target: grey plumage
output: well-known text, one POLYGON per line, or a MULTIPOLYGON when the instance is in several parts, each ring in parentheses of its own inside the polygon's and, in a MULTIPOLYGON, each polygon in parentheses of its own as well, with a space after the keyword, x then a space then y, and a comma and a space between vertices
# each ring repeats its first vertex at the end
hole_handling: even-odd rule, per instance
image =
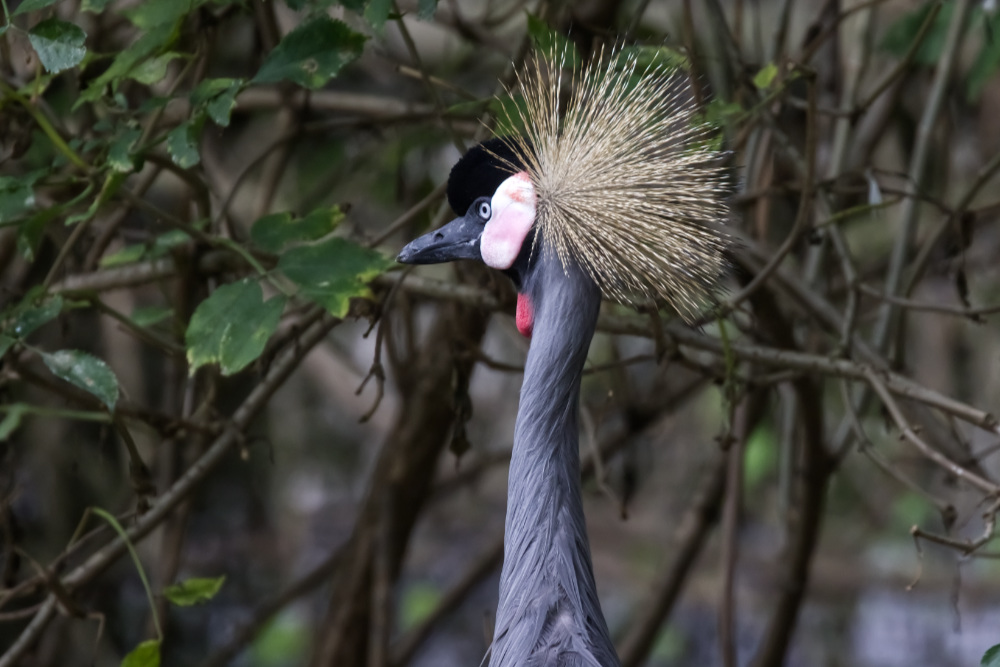
POLYGON ((601 298, 598 287, 575 263, 563 267, 552 253, 536 253, 522 290, 534 303, 534 330, 525 368, 509 475, 505 554, 490 667, 521 666, 612 666, 619 665, 597 597, 579 487, 578 400, 582 369, 595 328, 601 298))

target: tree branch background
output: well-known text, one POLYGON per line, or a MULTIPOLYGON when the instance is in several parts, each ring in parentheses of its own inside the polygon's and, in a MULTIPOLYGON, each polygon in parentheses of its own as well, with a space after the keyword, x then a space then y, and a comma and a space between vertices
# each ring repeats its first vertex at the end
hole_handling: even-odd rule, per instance
POLYGON ((474 264, 402 270, 390 260, 405 241, 448 218, 442 185, 461 150, 487 137, 515 69, 538 46, 567 43, 582 54, 617 43, 682 63, 733 168, 733 273, 718 307, 692 328, 670 313, 636 312, 605 304, 590 355, 582 399, 585 500, 602 604, 625 665, 997 665, 998 570, 994 531, 998 509, 998 269, 996 173, 1000 165, 1000 18, 992 2, 950 1, 484 2, 5 0, 0 54, 0 665, 453 665, 478 663, 488 645, 501 556, 506 473, 526 344, 512 324, 514 292, 504 279, 474 264))

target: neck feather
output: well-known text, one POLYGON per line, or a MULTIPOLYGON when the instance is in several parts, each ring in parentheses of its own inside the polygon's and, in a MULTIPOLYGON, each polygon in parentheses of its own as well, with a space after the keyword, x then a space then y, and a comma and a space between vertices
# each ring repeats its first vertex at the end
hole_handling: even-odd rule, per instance
POLYGON ((521 392, 509 476, 504 558, 491 666, 569 664, 612 666, 618 663, 597 598, 580 492, 579 471, 578 403, 582 370, 593 335, 600 303, 600 291, 578 266, 564 270, 558 259, 540 253, 530 279, 524 287, 534 305, 534 326, 521 392))

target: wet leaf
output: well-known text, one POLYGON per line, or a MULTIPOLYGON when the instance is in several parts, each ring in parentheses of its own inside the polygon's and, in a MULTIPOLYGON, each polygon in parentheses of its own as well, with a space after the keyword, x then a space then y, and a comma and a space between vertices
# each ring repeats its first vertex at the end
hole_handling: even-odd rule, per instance
POLYGON ((197 307, 188 326, 186 334, 187 355, 192 375, 199 366, 218 362, 224 375, 231 375, 241 370, 258 358, 277 326, 286 301, 285 297, 279 296, 264 302, 262 289, 256 281, 246 280, 221 286, 197 307))
POLYGON ((343 22, 320 16, 300 26, 285 36, 268 56, 254 79, 254 83, 273 83, 284 80, 292 81, 304 87, 315 89, 321 87, 331 78, 337 75, 343 66, 360 57, 366 37, 352 30, 343 22))
POLYGON ((35 330, 57 317, 63 308, 63 299, 58 295, 40 304, 27 303, 19 307, 15 313, 7 333, 21 339, 25 338, 35 330))
POLYGON ((343 238, 331 238, 315 244, 295 247, 285 252, 279 260, 278 268, 290 279, 301 287, 302 294, 322 305, 334 316, 342 317, 347 314, 350 298, 370 295, 366 284, 395 263, 375 251, 364 248, 343 238))
POLYGON ((984 654, 981 660, 980 667, 1000 667, 1000 643, 988 649, 984 654))
POLYGON ((178 606, 190 606, 209 601, 220 591, 225 579, 225 575, 215 578, 191 578, 169 587, 164 590, 164 594, 171 603, 178 606))
POLYGON ((95 396, 113 412, 119 393, 118 381, 110 367, 103 361, 85 352, 74 350, 63 350, 53 353, 39 353, 44 363, 54 375, 95 396))
POLYGON ((134 649, 124 657, 120 667, 159 667, 161 658, 160 653, 160 640, 148 640, 141 643, 134 649))
POLYGON ((86 33, 79 27, 74 24, 56 19, 47 19, 34 26, 29 32, 28 36, 30 42, 47 72, 56 73, 75 66, 82 61, 86 53, 85 43, 86 33))
POLYGON ((291 213, 278 213, 265 216, 254 223, 251 229, 251 238, 256 245, 271 252, 278 253, 291 243, 313 241, 321 238, 334 230, 344 218, 344 214, 338 206, 316 210, 303 218, 294 218, 291 213))

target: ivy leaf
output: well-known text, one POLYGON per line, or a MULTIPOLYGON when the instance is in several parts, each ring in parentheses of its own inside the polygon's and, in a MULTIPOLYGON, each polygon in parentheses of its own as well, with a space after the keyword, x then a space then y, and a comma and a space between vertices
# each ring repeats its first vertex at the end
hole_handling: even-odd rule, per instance
POLYGON ((1000 643, 988 649, 984 654, 981 660, 980 667, 1000 667, 1000 643))
POLYGON ((32 11, 42 9, 58 2, 60 0, 25 0, 11 13, 11 17, 16 16, 32 11))
POLYGON ((167 149, 174 163, 180 167, 186 169, 192 167, 200 162, 200 155, 198 149, 201 128, 203 123, 203 118, 197 118, 183 123, 172 130, 167 137, 167 149))
POLYGON ((102 360, 87 353, 76 350, 62 350, 54 353, 39 353, 44 363, 54 375, 97 397, 112 413, 119 395, 119 388, 117 379, 110 367, 102 360))
POLYGON ((259 84, 290 80, 306 88, 317 89, 338 74, 342 67, 359 57, 363 49, 366 37, 352 30, 344 23, 325 16, 321 16, 301 25, 285 36, 267 57, 253 82, 259 84))
POLYGON ((169 587, 164 590, 164 594, 172 604, 183 607, 191 606, 211 600, 220 590, 225 580, 225 575, 215 578, 191 578, 169 587))
POLYGON ((279 254, 288 244, 318 240, 334 230, 344 218, 344 214, 338 206, 316 210, 303 218, 293 218, 291 213, 278 213, 265 216, 256 221, 251 228, 251 239, 258 247, 279 254))
POLYGON ((29 32, 28 36, 30 42, 47 72, 56 73, 75 66, 82 61, 86 53, 85 43, 86 33, 79 27, 74 24, 56 19, 47 19, 34 26, 29 32))
POLYGON ((343 238, 334 237, 312 245, 294 247, 280 256, 278 267, 287 277, 300 286, 302 294, 322 305, 335 317, 343 317, 347 314, 350 298, 370 295, 366 284, 394 264, 376 251, 364 248, 343 238))
POLYGON ((221 286, 199 305, 192 316, 186 332, 187 356, 192 374, 202 365, 218 362, 224 375, 231 375, 241 370, 258 358, 277 326, 286 301, 285 297, 277 296, 264 303, 262 289, 258 283, 249 279, 221 286))
POLYGON ((160 640, 148 640, 141 643, 134 649, 126 655, 121 664, 121 667, 159 667, 161 658, 160 653, 160 640))
POLYGON ((5 442, 19 427, 21 423, 23 415, 27 412, 27 405, 23 403, 17 403, 6 406, 6 413, 0 423, 0 442, 5 442))

